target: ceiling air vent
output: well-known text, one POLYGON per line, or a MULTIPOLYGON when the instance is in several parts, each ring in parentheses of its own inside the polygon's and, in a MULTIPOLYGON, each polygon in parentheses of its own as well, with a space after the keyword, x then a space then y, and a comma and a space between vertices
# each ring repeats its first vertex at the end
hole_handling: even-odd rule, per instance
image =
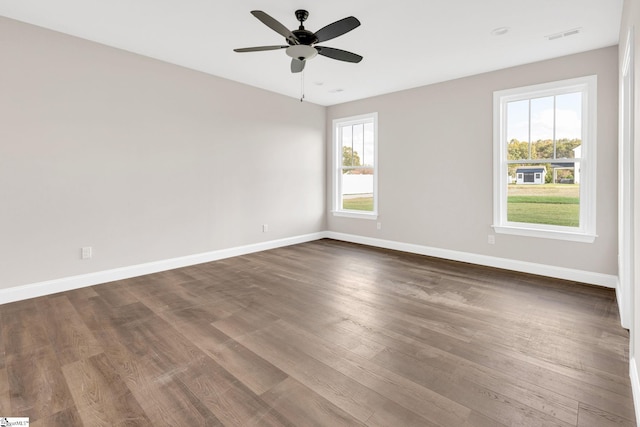
POLYGON ((581 32, 583 28, 574 28, 576 29, 572 29, 550 35, 544 36, 550 41, 555 40, 570 36, 575 35, 581 32))

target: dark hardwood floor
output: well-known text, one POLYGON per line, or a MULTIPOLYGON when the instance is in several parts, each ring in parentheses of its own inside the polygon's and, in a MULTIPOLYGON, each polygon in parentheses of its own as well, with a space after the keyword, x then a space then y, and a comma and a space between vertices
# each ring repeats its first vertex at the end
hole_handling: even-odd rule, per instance
POLYGON ((613 290, 328 240, 322 240, 0 306, 0 416, 29 416, 32 426, 357 426, 635 426, 628 370, 628 332, 621 328, 613 290))

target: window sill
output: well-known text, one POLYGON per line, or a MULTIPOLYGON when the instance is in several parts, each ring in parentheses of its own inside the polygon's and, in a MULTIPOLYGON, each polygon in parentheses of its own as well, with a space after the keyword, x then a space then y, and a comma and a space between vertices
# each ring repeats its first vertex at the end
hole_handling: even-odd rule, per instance
POLYGON ((354 218, 373 220, 376 220, 378 217, 377 213, 373 212, 368 213, 364 212, 352 211, 332 211, 333 216, 341 217, 354 218))
POLYGON ((492 225, 494 231, 499 234, 506 234, 533 237, 553 239, 570 241, 588 243, 593 243, 598 235, 589 233, 575 232, 555 230, 547 230, 521 227, 511 226, 502 226, 492 225))

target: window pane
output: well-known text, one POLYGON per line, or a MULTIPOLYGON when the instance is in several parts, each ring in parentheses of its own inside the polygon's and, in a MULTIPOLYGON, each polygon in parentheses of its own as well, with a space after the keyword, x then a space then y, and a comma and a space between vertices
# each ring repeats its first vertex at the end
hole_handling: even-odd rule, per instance
POLYGON ((353 131, 352 126, 342 126, 340 129, 341 136, 342 158, 342 166, 353 166, 358 164, 353 164, 359 162, 359 159, 354 159, 353 152, 353 131))
POLYGON ((373 211, 374 207, 373 185, 374 181, 374 169, 372 168, 362 168, 352 169, 344 172, 342 176, 342 183, 341 208, 347 210, 373 211))
POLYGON ((364 149, 363 153, 362 164, 368 166, 373 166, 375 161, 374 155, 375 151, 374 146, 374 127, 373 123, 365 123, 364 126, 364 149))
POLYGON ((364 128, 363 124, 352 125, 353 137, 353 166, 363 166, 364 142, 364 128))
POLYGON ((531 99, 531 136, 532 148, 531 159, 554 159, 554 96, 547 97, 531 99))
POLYGON ((509 160, 529 159, 529 100, 522 100, 524 101, 507 102, 507 127, 508 157, 509 160))
POLYGON ((580 158, 580 148, 582 137, 582 94, 578 92, 556 96, 556 123, 557 153, 556 157, 559 159, 566 158, 580 158))
POLYGON ((542 164, 521 163, 509 165, 507 208, 507 222, 515 222, 575 227, 579 227, 579 216, 580 198, 579 183, 575 183, 572 168, 563 168, 552 163, 542 164))

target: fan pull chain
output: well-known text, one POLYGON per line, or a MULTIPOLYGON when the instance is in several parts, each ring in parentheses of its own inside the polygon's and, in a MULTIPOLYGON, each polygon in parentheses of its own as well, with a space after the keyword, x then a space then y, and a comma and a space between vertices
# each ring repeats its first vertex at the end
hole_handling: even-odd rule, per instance
POLYGON ((301 95, 300 102, 303 102, 305 96, 304 95, 304 70, 300 73, 301 75, 301 95))

